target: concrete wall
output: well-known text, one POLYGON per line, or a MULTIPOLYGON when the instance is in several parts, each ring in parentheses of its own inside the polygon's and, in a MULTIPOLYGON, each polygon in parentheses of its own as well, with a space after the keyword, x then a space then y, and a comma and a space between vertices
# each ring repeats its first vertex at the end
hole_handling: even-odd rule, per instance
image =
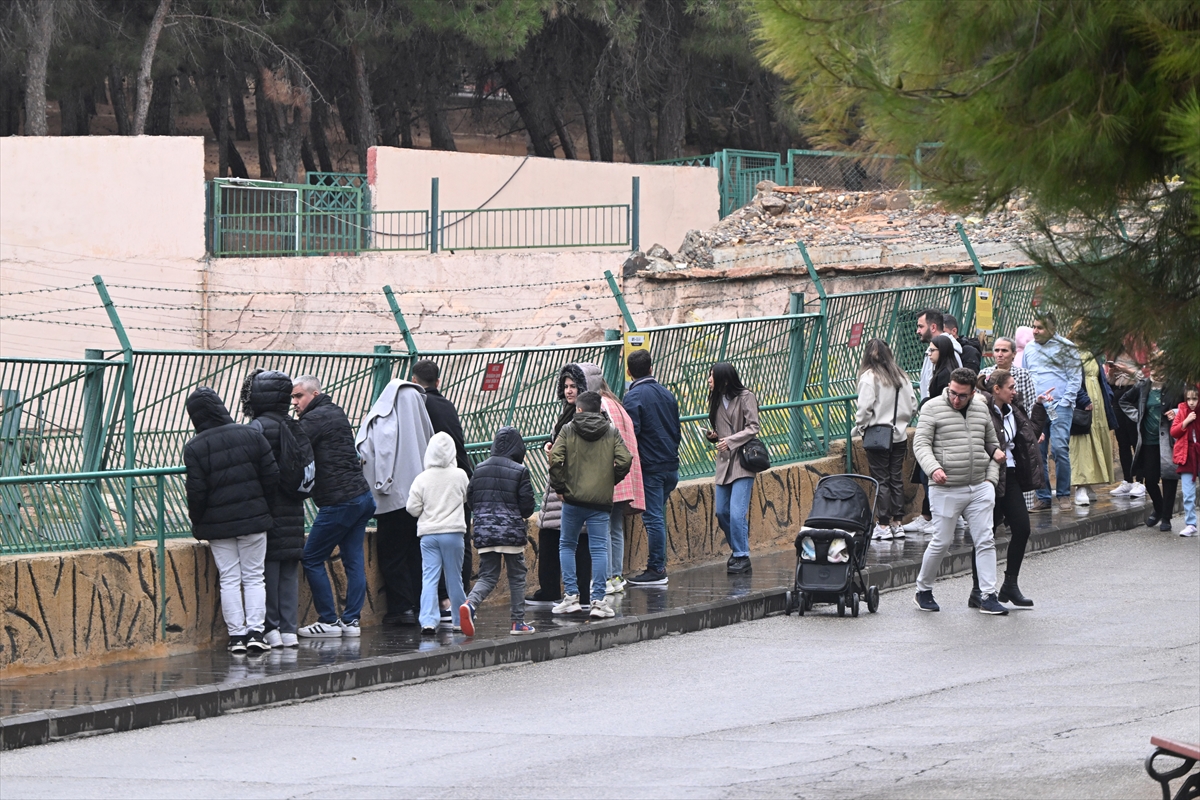
POLYGON ((429 208, 431 178, 439 177, 440 208, 454 209, 497 208, 630 204, 632 177, 640 176, 641 242, 643 249, 658 241, 673 250, 679 246, 688 230, 709 228, 720 219, 717 169, 582 161, 378 147, 372 149, 369 176, 373 208, 381 210, 405 210, 429 208))
MULTIPOLYGON (((39 314, 25 319, 0 321, 0 346, 5 355, 81 357, 86 347, 117 347, 90 279, 101 273, 109 283, 191 289, 201 286, 204 251, 204 141, 198 137, 1 137, 0 142, 0 283, 5 293, 88 284, 77 290, 4 297, 2 315, 39 314)), ((150 339, 164 346, 196 346, 200 320, 189 295, 170 296, 133 289, 113 289, 125 306, 177 304, 173 309, 128 309, 123 316, 129 326, 172 329, 141 332, 140 340, 150 339)))
MULTIPOLYGON (((0 557, 0 614, 5 635, 0 638, 0 677, 12 677, 18 674, 158 655, 210 646, 226 637, 220 610, 217 573, 206 545, 192 540, 172 540, 167 547, 167 640, 159 638, 157 553, 153 545, 109 550, 0 557)), ((755 552, 790 546, 811 505, 814 486, 821 476, 845 471, 844 449, 835 448, 827 458, 775 468, 756 479, 750 512, 750 543, 755 552)), ((713 514, 713 484, 710 478, 683 483, 670 498, 667 514, 669 569, 721 559, 728 553, 713 514)), ((375 556, 374 533, 369 531, 367 546, 368 595, 362 618, 364 625, 378 624, 387 606, 375 556)), ((646 563, 645 531, 639 515, 627 525, 626 573, 640 571, 646 563)), ((487 602, 488 613, 505 614, 508 600, 505 578, 487 602)), ((306 582, 301 580, 301 623, 316 620, 306 582)), ((531 546, 527 551, 530 591, 536 588, 537 554, 531 546)), ((331 570, 336 595, 343 596, 346 584, 338 560, 331 570)), ((866 472, 865 454, 855 449, 855 470, 866 472)), ((906 487, 910 507, 919 500, 919 487, 906 487)), ((904 474, 911 474, 911 458, 904 474)))

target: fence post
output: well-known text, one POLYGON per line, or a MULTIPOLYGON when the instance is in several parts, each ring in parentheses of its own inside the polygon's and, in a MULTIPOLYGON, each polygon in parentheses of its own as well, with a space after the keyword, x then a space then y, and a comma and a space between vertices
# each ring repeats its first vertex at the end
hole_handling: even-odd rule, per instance
MULTIPOLYGON (((624 377, 621 373, 622 367, 622 347, 608 347, 604 353, 601 367, 602 373, 610 387, 618 396, 623 397, 624 377)), ((621 331, 614 329, 605 329, 605 342, 622 340, 621 331)))
MULTIPOLYGON (((82 472, 99 472, 104 443, 104 393, 105 367, 88 366, 85 370, 83 393, 83 414, 82 437, 83 457, 82 472)), ((86 540, 96 540, 100 538, 102 500, 97 482, 93 481, 83 485, 83 535, 86 540)), ((98 361, 104 358, 103 350, 89 348, 85 350, 85 359, 98 361)))
MULTIPOLYGON (((125 363, 122 376, 122 389, 124 404, 124 435, 125 451, 124 468, 129 471, 136 468, 135 416, 134 387, 134 367, 132 346, 101 276, 95 275, 93 280, 115 333, 121 345, 125 363)), ((124 478, 125 486, 125 515, 127 544, 134 545, 136 536, 136 513, 134 501, 134 480, 130 475, 124 478)))
MULTIPOLYGON (((408 355, 408 362, 407 367, 410 371, 419 354, 414 340, 390 285, 385 285, 383 289, 392 313, 404 339, 408 355)), ((401 377, 407 378, 407 374, 401 377)))
POLYGON ((922 190, 922 180, 920 172, 920 167, 922 163, 922 151, 919 145, 915 149, 913 160, 913 166, 910 179, 911 189, 918 191, 922 190))
POLYGON ((628 309, 623 296, 611 271, 605 270, 604 275, 625 322, 626 330, 636 332, 638 329, 628 309))
POLYGON ((433 177, 431 180, 431 195, 430 216, 428 228, 429 232, 429 239, 430 253, 435 254, 439 252, 440 223, 439 200, 439 178, 433 177))
MULTIPOLYGON (((829 386, 829 362, 828 358, 829 340, 828 310, 827 305, 828 297, 806 247, 802 241, 797 241, 797 245, 800 251, 808 273, 818 293, 820 304, 821 323, 820 327, 822 396, 826 398, 830 397, 829 386)), ((821 414, 823 445, 827 450, 829 446, 830 410, 829 403, 822 403, 821 408, 821 414)))
POLYGON ((631 246, 632 251, 640 251, 640 178, 635 175, 632 179, 632 197, 630 226, 631 246))
MULTIPOLYGON (((374 360, 373 373, 373 381, 371 401, 372 406, 381 395, 392 378, 392 360, 385 358, 378 358, 374 360)), ((373 349, 376 354, 390 354, 392 350, 390 345, 375 345, 373 349)))
POLYGON ((964 244, 968 255, 974 267, 977 276, 984 277, 984 272, 982 266, 965 232, 965 230, 961 222, 957 222, 955 226, 957 232, 964 244))
POLYGON ((159 474, 156 478, 156 524, 158 585, 159 607, 159 641, 165 641, 166 627, 166 602, 165 549, 165 475, 159 474))
POLYGON ((950 284, 956 289, 951 296, 951 306, 949 310, 952 315, 961 322, 963 307, 961 286, 962 282, 961 276, 957 275, 952 275, 949 279, 950 284))
MULTIPOLYGON (((804 362, 804 346, 803 325, 800 320, 792 320, 789 338, 789 363, 788 367, 789 381, 789 402, 798 402, 803 399, 805 387, 804 362)), ((800 453, 803 436, 803 408, 793 405, 789 410, 789 450, 794 458, 800 453)), ((805 297, 803 293, 791 292, 789 298, 789 315, 803 314, 805 297)))

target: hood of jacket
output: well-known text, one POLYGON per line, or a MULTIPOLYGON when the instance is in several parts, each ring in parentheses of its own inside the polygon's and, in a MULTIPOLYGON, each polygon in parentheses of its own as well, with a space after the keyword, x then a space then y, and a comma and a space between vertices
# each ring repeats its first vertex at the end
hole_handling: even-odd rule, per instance
POLYGON ((580 364, 572 363, 564 366, 560 371, 557 381, 557 396, 560 401, 565 403, 565 380, 570 377, 578 389, 579 394, 588 390, 588 378, 583 368, 580 364))
POLYGON ((247 403, 251 417, 256 417, 268 412, 288 413, 293 383, 288 374, 278 371, 259 371, 254 376, 250 387, 247 403))
POLYGON ((452 438, 446 432, 438 432, 432 436, 427 447, 424 458, 424 465, 426 469, 443 468, 451 467, 456 465, 456 449, 452 438))
POLYGON ((577 364, 585 375, 587 391, 599 392, 601 383, 604 381, 604 376, 599 366, 593 363, 587 362, 577 364))
POLYGON ((605 435, 611 424, 607 416, 600 412, 577 412, 571 423, 578 435, 588 441, 596 441, 605 435))
POLYGON ((186 404, 186 409, 197 432, 201 432, 234 422, 221 399, 214 390, 208 387, 199 387, 189 395, 186 404))
POLYGON ((527 450, 520 433, 515 427, 504 426, 498 429, 491 447, 490 456, 507 458, 517 463, 523 463, 527 450))
POLYGON ((264 368, 256 368, 247 374, 242 382, 239 397, 239 402, 242 414, 245 418, 253 419, 256 415, 251 405, 250 400, 251 391, 253 382, 256 376, 266 371, 264 368))

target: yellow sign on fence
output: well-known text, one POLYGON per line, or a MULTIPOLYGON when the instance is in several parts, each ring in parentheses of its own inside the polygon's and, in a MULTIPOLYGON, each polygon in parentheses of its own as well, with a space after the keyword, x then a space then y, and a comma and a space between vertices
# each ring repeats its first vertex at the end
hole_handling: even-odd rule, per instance
POLYGON ((642 332, 629 331, 624 333, 624 345, 623 349, 624 361, 626 365, 625 374, 626 383, 632 380, 632 376, 628 373, 628 359, 631 353, 637 350, 649 350, 649 334, 642 332))
POLYGON ((994 319, 992 292, 990 288, 976 288, 975 317, 975 333, 986 345, 993 335, 994 319))

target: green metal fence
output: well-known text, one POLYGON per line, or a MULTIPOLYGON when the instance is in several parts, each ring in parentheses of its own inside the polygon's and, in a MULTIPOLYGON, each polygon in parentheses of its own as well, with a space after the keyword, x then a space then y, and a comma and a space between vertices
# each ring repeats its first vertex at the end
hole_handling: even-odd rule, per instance
POLYGON ((631 227, 632 209, 628 204, 523 208, 445 210, 440 213, 439 237, 441 249, 518 249, 584 247, 628 247, 631 243, 631 227))

